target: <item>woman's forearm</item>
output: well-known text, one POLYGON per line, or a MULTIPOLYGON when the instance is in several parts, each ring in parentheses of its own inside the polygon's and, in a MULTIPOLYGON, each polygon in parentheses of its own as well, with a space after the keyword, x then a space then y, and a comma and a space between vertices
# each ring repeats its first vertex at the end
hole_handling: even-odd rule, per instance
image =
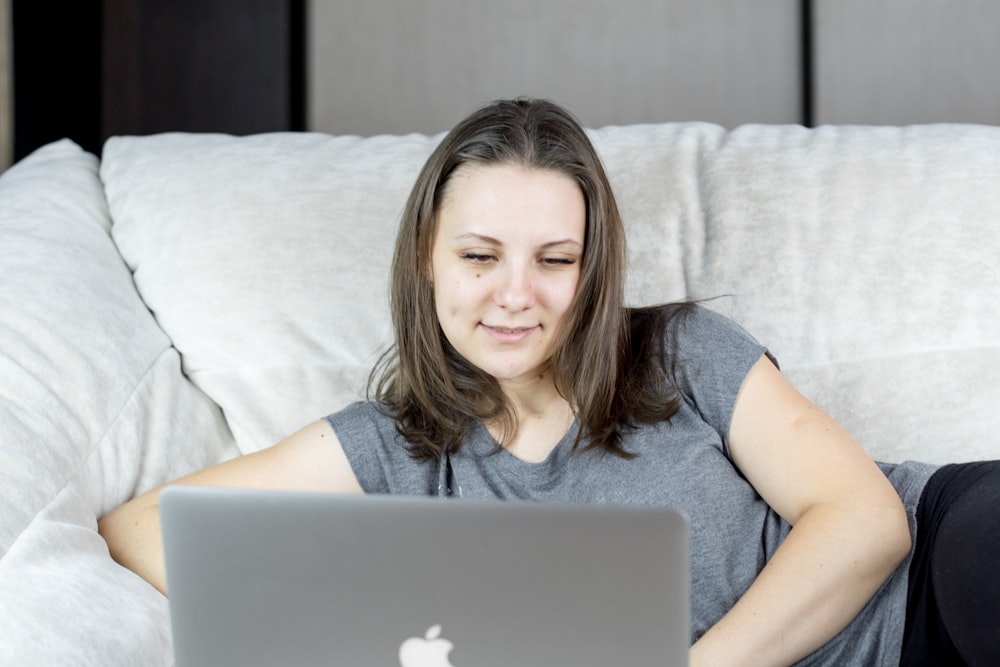
POLYGON ((166 581, 158 505, 158 490, 134 499, 105 516, 99 521, 98 530, 107 543, 112 558, 120 564, 132 570, 166 595, 166 581))
MULTIPOLYGON (((272 447, 224 462, 177 480, 176 484, 298 491, 341 493, 363 493, 333 429, 326 420, 319 420, 308 425, 272 447)), ((140 575, 163 593, 167 593, 167 586, 159 512, 159 488, 134 499, 102 518, 99 523, 99 531, 108 544, 111 555, 116 561, 140 575)))
POLYGON ((904 558, 910 547, 910 537, 902 505, 883 508, 844 508, 836 506, 817 506, 802 515, 787 538, 740 601, 691 648, 690 667, 761 666, 791 665, 820 647, 842 630, 858 613, 904 558))

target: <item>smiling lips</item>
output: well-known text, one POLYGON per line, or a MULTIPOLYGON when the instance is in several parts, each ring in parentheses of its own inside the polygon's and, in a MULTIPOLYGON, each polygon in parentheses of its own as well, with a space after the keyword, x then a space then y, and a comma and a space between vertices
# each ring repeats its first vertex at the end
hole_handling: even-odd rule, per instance
POLYGON ((515 343, 520 342, 527 338, 532 333, 540 327, 538 325, 529 327, 507 327, 493 326, 481 323, 484 330, 496 341, 504 343, 515 343))

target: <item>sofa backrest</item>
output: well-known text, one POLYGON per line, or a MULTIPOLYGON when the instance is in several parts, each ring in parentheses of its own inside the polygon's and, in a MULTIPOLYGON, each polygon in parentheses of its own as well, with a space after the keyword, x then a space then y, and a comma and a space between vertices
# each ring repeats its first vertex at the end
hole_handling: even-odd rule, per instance
MULTIPOLYGON (((1000 456, 1000 382, 1000 311, 992 302, 1000 293, 1000 128, 965 125, 914 126, 909 128, 748 126, 729 131, 706 123, 608 127, 590 133, 608 169, 628 229, 630 254, 629 301, 638 305, 695 297, 736 319, 776 354, 784 370, 802 391, 844 424, 877 459, 942 461, 1000 456)), ((101 173, 113 221, 112 234, 144 300, 180 352, 187 376, 221 406, 243 452, 262 448, 309 421, 364 397, 366 374, 389 341, 387 279, 398 217, 416 173, 441 136, 338 137, 285 133, 244 136, 177 134, 111 138, 103 150, 101 173)))

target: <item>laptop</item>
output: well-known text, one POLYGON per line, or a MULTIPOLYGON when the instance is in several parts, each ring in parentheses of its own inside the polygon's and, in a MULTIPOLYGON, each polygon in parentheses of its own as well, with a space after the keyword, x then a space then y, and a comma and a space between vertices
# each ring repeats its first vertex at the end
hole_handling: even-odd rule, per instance
POLYGON ((689 636, 689 529, 685 516, 672 509, 594 505, 565 505, 512 501, 320 494, 174 486, 163 491, 160 503, 176 667, 278 666, 309 665, 356 667, 678 667, 686 665, 689 636))

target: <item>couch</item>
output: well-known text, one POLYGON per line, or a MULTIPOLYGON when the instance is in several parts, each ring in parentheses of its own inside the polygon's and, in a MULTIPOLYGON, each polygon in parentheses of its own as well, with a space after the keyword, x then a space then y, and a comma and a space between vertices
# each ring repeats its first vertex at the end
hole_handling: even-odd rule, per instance
MULTIPOLYGON (((171 133, 109 139, 99 159, 65 139, 45 146, 0 175, 0 664, 75 665, 159 665, 172 663, 167 599, 112 561, 96 529, 97 518, 135 494, 205 465, 267 446, 288 433, 364 395, 367 372, 388 340, 387 276, 396 224, 408 189, 439 136, 331 136, 315 133, 278 133, 247 136, 171 133)), ((630 241, 629 300, 636 305, 695 297, 740 322, 779 357, 783 370, 801 390, 848 428, 875 459, 947 462, 1000 456, 1000 127, 964 125, 803 127, 750 125, 730 130, 703 122, 602 128, 591 132, 619 198, 630 241)))

